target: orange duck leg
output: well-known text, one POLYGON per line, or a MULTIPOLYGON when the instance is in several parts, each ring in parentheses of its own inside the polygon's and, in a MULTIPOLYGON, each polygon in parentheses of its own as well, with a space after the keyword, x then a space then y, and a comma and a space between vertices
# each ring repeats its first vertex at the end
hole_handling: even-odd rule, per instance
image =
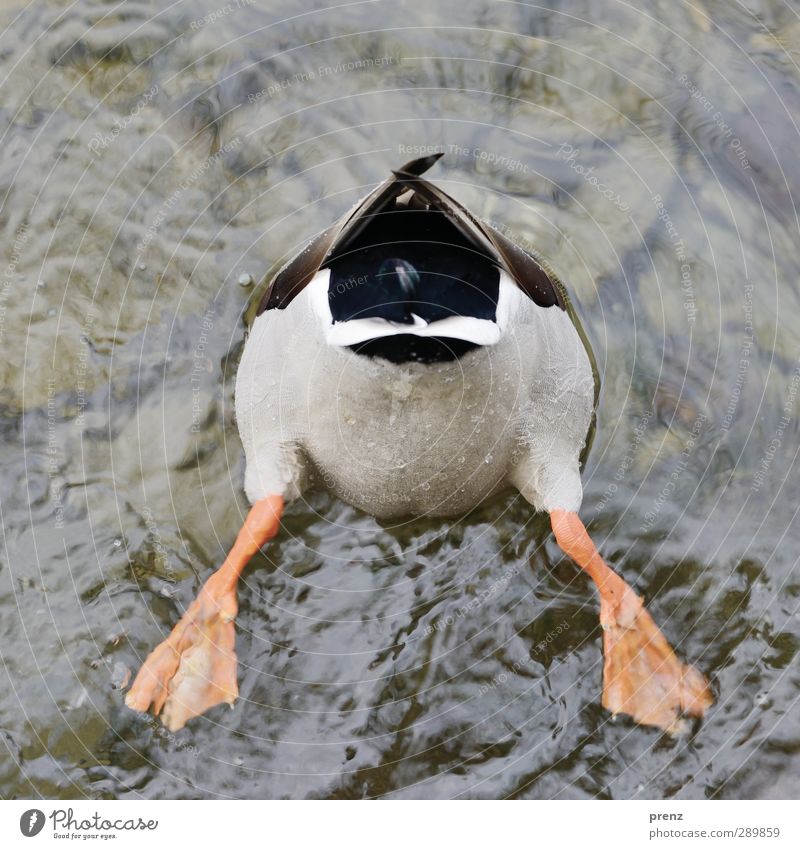
POLYGON ((126 697, 127 706, 140 712, 151 708, 171 732, 182 728, 188 720, 221 703, 233 704, 238 695, 234 621, 238 608, 236 592, 239 577, 248 562, 261 546, 277 533, 283 508, 283 499, 276 496, 258 501, 251 509, 228 556, 221 567, 209 577, 198 595, 169 635, 147 658, 126 697))
POLYGON ((696 669, 681 662, 645 608, 642 600, 623 579, 609 568, 599 554, 577 514, 562 510, 554 510, 550 513, 553 530, 560 548, 590 576, 598 588, 601 603, 600 618, 604 633, 603 706, 614 714, 627 713, 640 724, 658 727, 673 735, 684 733, 688 728, 684 715, 700 717, 713 702, 709 687, 704 677, 696 669))

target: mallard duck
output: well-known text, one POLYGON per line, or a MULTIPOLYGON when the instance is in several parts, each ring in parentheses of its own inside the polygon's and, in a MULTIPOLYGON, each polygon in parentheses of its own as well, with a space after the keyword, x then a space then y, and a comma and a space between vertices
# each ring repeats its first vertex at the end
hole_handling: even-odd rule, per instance
POLYGON ((613 713, 628 713, 635 721, 674 733, 685 729, 684 715, 701 716, 712 700, 705 677, 677 657, 631 587, 605 564, 577 514, 582 502, 581 459, 593 421, 597 384, 592 355, 562 284, 542 260, 527 253, 421 176, 442 154, 409 161, 285 265, 272 280, 247 339, 236 380, 236 415, 246 457, 245 491, 252 507, 225 562, 209 578, 166 640, 148 656, 126 698, 129 708, 154 711, 172 731, 216 704, 234 702, 238 695, 234 624, 238 580, 249 559, 278 532, 284 507, 318 485, 375 517, 461 515, 504 488, 516 488, 535 510, 548 512, 557 545, 591 577, 599 592, 604 648, 603 706, 613 713))

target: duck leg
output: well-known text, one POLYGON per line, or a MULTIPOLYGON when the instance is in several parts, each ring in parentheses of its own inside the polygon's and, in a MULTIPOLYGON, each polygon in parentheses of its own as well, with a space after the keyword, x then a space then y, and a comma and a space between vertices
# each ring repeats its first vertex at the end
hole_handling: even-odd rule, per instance
POLYGON ((603 706, 614 714, 627 712, 637 723, 659 727, 672 734, 684 733, 687 726, 683 714, 700 717, 713 701, 707 682, 698 671, 680 661, 632 588, 603 561, 577 514, 563 510, 552 510, 550 514, 552 527, 559 547, 590 576, 599 590, 601 606, 600 618, 604 633, 603 706))
POLYGON ((238 580, 245 566, 266 541, 277 534, 283 509, 283 498, 274 496, 259 501, 251 508, 231 550, 221 567, 210 576, 195 599, 167 638, 148 656, 126 697, 126 705, 136 711, 146 711, 152 705, 153 711, 171 732, 182 728, 188 720, 223 702, 232 704, 238 696, 234 619, 238 610, 236 591, 238 580))

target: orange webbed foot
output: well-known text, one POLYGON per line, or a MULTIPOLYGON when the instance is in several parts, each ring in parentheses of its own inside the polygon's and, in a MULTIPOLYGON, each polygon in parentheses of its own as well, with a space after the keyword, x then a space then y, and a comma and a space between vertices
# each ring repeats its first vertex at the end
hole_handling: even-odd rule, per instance
POLYGON ((707 681, 696 669, 680 661, 644 606, 641 598, 621 580, 612 593, 601 593, 601 623, 604 629, 604 671, 603 706, 614 714, 625 713, 641 724, 658 727, 673 735, 684 734, 689 728, 685 715, 701 717, 713 701, 707 681))
POLYGON ((126 706, 138 711, 146 711, 152 706, 153 711, 170 731, 179 730, 192 718, 221 703, 233 704, 238 695, 234 620, 237 610, 235 590, 225 583, 216 572, 209 580, 168 637, 147 658, 126 697, 126 706))

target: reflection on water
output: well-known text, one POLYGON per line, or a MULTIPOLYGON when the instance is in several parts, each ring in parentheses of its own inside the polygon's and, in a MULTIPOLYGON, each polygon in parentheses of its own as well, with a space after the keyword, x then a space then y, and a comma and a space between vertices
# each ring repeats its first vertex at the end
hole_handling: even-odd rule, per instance
POLYGON ((797 229, 800 22, 784 3, 572 3, 547 9, 508 2, 443 2, 422 8, 381 0, 299 13, 293 3, 179 3, 151 13, 145 4, 40 2, 3 13, 0 181, 4 259, 0 292, 2 475, 2 652, 0 793, 4 796, 177 797, 682 797, 793 796, 798 792, 798 599, 796 503, 800 372, 797 229), (122 707, 126 671, 165 634, 234 538, 244 512, 242 452, 232 415, 233 380, 253 294, 238 281, 261 277, 346 209, 387 172, 429 144, 449 151, 435 176, 445 188, 519 243, 540 249, 572 290, 604 378, 596 439, 585 470, 584 518, 609 559, 642 594, 680 653, 710 675, 718 702, 690 739, 674 741, 601 711, 597 603, 584 577, 557 553, 544 520, 507 495, 452 523, 417 521, 389 529, 323 493, 290 510, 284 532, 247 574, 238 622, 241 698, 234 711, 219 708, 175 736, 122 707))

